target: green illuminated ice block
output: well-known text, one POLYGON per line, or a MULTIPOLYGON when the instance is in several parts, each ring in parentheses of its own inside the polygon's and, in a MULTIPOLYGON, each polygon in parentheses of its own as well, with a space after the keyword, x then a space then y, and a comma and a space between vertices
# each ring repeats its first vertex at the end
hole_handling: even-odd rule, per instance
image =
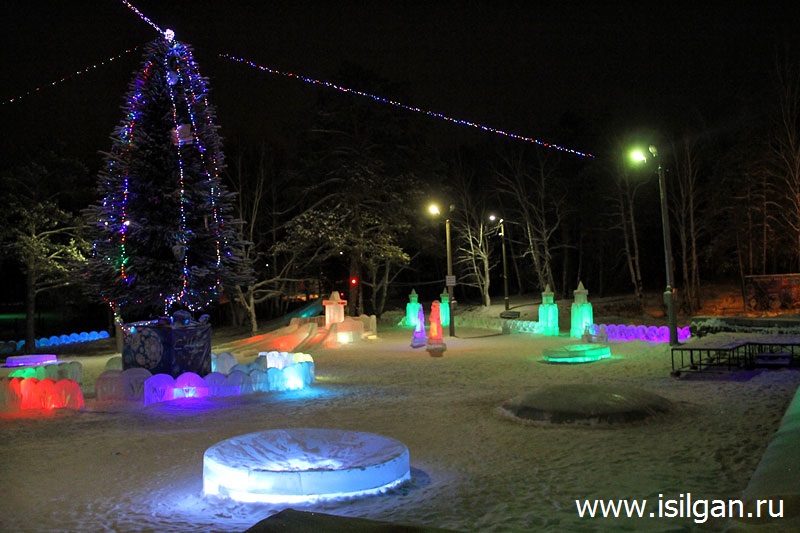
POLYGON ((578 287, 574 292, 574 301, 571 307, 571 322, 570 337, 575 338, 581 338, 587 327, 593 324, 593 311, 592 306, 587 300, 588 292, 584 287, 580 281, 578 287))

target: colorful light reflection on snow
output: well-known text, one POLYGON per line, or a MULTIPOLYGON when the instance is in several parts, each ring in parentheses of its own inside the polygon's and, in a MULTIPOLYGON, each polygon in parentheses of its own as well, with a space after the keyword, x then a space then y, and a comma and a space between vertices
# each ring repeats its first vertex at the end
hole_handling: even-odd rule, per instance
POLYGON ((397 440, 370 433, 325 429, 298 428, 271 430, 238 436, 222 441, 207 449, 204 455, 203 472, 203 489, 205 495, 224 497, 243 502, 276 503, 299 503, 338 500, 379 494, 410 480, 410 462, 408 448, 397 440))

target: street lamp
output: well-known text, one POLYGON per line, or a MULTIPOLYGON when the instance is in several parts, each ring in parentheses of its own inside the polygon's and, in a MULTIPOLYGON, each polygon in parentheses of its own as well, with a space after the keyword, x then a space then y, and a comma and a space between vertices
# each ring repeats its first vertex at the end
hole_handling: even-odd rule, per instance
MULTIPOLYGON (((676 311, 674 301, 674 271, 668 209, 664 171, 656 146, 650 145, 649 150, 657 164, 657 170, 660 194, 661 213, 666 273, 666 287, 663 296, 664 302, 667 308, 667 315, 670 346, 679 344, 678 340, 676 311)), ((638 162, 648 161, 646 155, 641 151, 637 150, 632 153, 632 158, 638 162)))
POLYGON ((510 308, 509 303, 508 276, 507 261, 505 240, 504 221, 503 217, 498 219, 495 215, 490 215, 489 218, 492 222, 497 221, 500 232, 499 234, 501 238, 502 261, 503 271, 504 297, 504 307, 506 312, 508 312, 510 308))
MULTIPOLYGON (((450 311, 449 336, 455 338, 455 317, 453 311, 455 304, 453 292, 453 288, 455 284, 455 277, 453 274, 453 267, 452 263, 450 218, 448 216, 445 221, 446 231, 446 244, 447 268, 446 285, 449 299, 450 311)), ((431 204, 428 209, 431 214, 435 216, 442 215, 437 204, 431 204)), ((451 204, 449 212, 453 211, 455 206, 451 204)))

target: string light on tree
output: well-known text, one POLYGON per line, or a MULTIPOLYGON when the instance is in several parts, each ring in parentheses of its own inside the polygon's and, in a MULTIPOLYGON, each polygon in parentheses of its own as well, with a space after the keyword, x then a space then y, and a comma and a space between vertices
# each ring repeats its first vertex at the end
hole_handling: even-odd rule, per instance
POLYGON ((236 259, 232 251, 237 241, 233 226, 226 221, 232 208, 231 197, 221 183, 220 174, 224 159, 205 80, 200 74, 190 47, 177 40, 171 29, 146 47, 141 69, 131 82, 124 116, 98 182, 99 203, 89 209, 97 221, 93 255, 90 261, 90 281, 114 310, 133 309, 132 314, 168 313, 173 307, 197 311, 209 306, 219 295, 223 280, 236 280, 236 259))

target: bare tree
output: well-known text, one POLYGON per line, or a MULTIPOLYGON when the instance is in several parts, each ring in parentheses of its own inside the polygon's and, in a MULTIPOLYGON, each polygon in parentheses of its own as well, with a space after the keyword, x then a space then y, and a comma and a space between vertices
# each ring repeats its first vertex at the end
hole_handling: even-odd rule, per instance
POLYGON ((489 223, 489 214, 486 204, 486 190, 475 191, 475 175, 458 161, 455 172, 455 208, 450 219, 455 236, 456 247, 453 258, 454 268, 459 274, 459 284, 479 289, 483 306, 491 305, 490 289, 491 253, 489 237, 494 229, 489 223))
POLYGON ((703 227, 698 213, 702 206, 701 193, 698 177, 697 145, 689 134, 684 134, 679 145, 673 143, 674 171, 672 181, 675 185, 672 205, 681 249, 681 269, 685 285, 683 303, 684 311, 690 314, 701 307, 698 243, 703 227))
POLYGON ((791 232, 793 243, 795 268, 800 264, 800 74, 794 62, 786 61, 777 67, 778 97, 778 113, 774 135, 769 144, 769 164, 768 171, 774 180, 782 185, 783 193, 780 197, 784 207, 778 211, 786 228, 791 232))
POLYGON ((523 229, 526 250, 524 255, 530 258, 537 277, 538 287, 543 290, 548 284, 554 291, 556 287, 552 270, 552 237, 561 224, 563 197, 555 189, 553 184, 557 177, 555 164, 548 154, 537 151, 539 157, 536 164, 532 165, 526 160, 524 151, 520 149, 513 152, 507 152, 500 155, 501 165, 494 170, 500 190, 505 192, 517 206, 518 220, 523 229))
POLYGON ((643 303, 644 290, 642 276, 640 246, 636 223, 637 219, 636 214, 637 195, 645 181, 632 179, 632 178, 624 162, 620 159, 612 170, 614 186, 614 195, 609 202, 611 209, 610 213, 613 221, 608 229, 618 231, 622 238, 623 244, 622 252, 636 300, 641 307, 643 303))

